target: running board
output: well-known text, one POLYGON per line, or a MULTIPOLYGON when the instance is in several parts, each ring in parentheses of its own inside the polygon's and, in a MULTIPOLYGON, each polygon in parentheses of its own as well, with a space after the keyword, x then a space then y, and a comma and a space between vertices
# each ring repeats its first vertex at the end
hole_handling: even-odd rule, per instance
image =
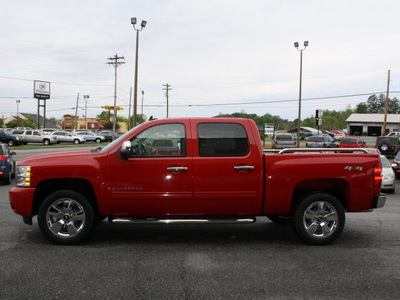
POLYGON ((126 224, 245 224, 254 223, 257 219, 254 217, 232 218, 218 218, 208 219, 202 218, 182 219, 174 218, 170 219, 164 218, 156 219, 158 218, 130 218, 112 217, 108 217, 108 221, 111 223, 126 224))

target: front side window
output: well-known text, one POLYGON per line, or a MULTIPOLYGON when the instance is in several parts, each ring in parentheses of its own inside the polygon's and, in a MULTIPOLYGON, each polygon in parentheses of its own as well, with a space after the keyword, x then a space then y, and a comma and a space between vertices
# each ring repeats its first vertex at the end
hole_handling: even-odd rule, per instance
POLYGON ((185 125, 178 123, 176 124, 165 124, 153 126, 141 132, 131 140, 131 157, 173 157, 186 156, 186 144, 185 125))
POLYGON ((245 128, 241 124, 231 123, 202 123, 197 126, 199 150, 199 156, 213 157, 218 156, 244 156, 248 154, 249 150, 249 142, 245 128))

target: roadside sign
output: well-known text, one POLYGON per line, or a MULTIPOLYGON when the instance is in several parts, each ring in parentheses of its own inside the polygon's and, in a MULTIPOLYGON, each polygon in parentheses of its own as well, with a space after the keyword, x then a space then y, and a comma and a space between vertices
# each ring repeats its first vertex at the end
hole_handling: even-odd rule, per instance
POLYGON ((34 98, 39 99, 50 99, 50 82, 34 80, 34 98))
POLYGON ((273 135, 274 133, 274 124, 272 123, 265 123, 264 126, 264 131, 265 135, 273 135))

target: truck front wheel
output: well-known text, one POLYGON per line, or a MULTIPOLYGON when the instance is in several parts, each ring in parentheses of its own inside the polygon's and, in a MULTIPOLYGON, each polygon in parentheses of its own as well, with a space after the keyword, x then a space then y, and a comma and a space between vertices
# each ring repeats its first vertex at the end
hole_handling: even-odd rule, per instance
POLYGON ((42 204, 40 206, 38 214, 38 224, 41 231, 47 239, 57 244, 71 245, 79 243, 86 239, 92 230, 95 218, 93 207, 87 198, 81 194, 70 190, 61 190, 53 193, 46 197, 42 204))
POLYGON ((302 239, 308 243, 316 245, 322 245, 327 244, 335 240, 341 233, 344 227, 345 221, 345 214, 343 206, 337 198, 329 194, 323 193, 316 193, 306 197, 304 200, 299 203, 295 209, 292 221, 292 225, 294 230, 302 239))

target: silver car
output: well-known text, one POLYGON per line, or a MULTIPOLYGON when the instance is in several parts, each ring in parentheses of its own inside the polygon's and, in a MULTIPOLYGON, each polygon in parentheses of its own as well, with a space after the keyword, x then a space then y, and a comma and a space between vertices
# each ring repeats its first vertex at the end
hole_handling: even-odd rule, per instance
POLYGON ((395 174, 393 170, 391 165, 385 156, 381 155, 380 155, 382 166, 382 183, 381 187, 382 191, 385 191, 389 193, 394 193, 395 191, 395 174))
POLYGON ((63 142, 70 143, 78 144, 83 143, 85 142, 85 138, 81 136, 74 135, 68 132, 62 131, 55 131, 50 134, 57 137, 57 143, 63 142))

